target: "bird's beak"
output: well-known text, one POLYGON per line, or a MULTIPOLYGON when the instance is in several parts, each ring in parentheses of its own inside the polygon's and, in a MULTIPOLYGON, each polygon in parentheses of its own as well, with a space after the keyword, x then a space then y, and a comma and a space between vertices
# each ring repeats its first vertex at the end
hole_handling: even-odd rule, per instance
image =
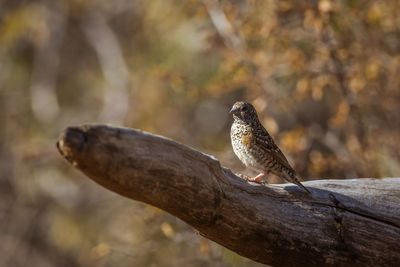
POLYGON ((229 113, 230 114, 236 114, 237 113, 239 109, 236 107, 232 107, 232 108, 229 113))

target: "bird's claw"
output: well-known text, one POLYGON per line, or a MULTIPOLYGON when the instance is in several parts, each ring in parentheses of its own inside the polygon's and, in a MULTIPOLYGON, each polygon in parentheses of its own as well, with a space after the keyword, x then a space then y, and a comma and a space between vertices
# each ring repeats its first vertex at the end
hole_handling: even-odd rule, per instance
POLYGON ((265 184, 265 181, 262 181, 260 178, 264 176, 259 177, 261 176, 260 175, 255 177, 251 177, 243 174, 237 174, 238 176, 247 181, 252 182, 258 183, 261 184, 265 184))
POLYGON ((248 178, 249 179, 245 179, 248 181, 251 182, 260 183, 258 184, 263 184, 264 182, 264 181, 257 179, 249 177, 248 178))

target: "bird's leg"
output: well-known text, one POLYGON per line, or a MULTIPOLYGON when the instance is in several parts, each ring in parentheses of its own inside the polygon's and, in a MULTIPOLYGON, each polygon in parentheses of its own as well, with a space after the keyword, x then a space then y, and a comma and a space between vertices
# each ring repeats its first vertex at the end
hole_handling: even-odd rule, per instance
POLYGON ((265 182, 259 180, 264 177, 268 174, 268 172, 264 172, 259 174, 255 177, 251 177, 243 174, 236 174, 243 179, 247 180, 246 181, 259 183, 262 184, 265 182))
POLYGON ((267 175, 267 172, 263 172, 265 173, 261 173, 256 176, 257 177, 249 178, 251 177, 246 178, 246 180, 251 182, 262 183, 261 181, 258 181, 262 178, 267 175))

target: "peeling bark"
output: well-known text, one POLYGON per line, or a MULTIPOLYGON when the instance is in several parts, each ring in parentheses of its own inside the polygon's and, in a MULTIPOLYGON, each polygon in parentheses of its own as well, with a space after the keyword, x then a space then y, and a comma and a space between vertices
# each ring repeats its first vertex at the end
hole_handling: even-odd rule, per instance
POLYGON ((164 210, 181 219, 198 230, 200 234, 238 253, 255 261, 276 266, 319 266, 323 265, 356 266, 366 265, 395 266, 400 264, 400 178, 370 179, 324 180, 307 181, 303 183, 312 193, 311 197, 302 192, 297 186, 290 184, 261 185, 247 182, 220 165, 217 159, 169 139, 137 130, 100 125, 85 125, 67 128, 60 136, 57 146, 61 154, 73 165, 99 184, 112 191, 129 198, 147 203, 164 210))

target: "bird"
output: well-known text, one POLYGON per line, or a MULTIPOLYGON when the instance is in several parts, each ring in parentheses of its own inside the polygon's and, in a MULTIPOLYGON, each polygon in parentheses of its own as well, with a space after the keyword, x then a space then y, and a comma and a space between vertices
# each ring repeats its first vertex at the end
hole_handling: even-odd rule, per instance
POLYGON ((233 106, 229 113, 232 115, 234 120, 231 127, 231 139, 233 151, 243 164, 261 173, 253 178, 247 176, 243 177, 248 181, 260 183, 260 179, 270 173, 274 174, 290 182, 295 184, 308 194, 312 194, 299 180, 294 169, 293 169, 284 155, 267 131, 260 122, 256 110, 252 104, 242 101, 238 101, 233 106))

